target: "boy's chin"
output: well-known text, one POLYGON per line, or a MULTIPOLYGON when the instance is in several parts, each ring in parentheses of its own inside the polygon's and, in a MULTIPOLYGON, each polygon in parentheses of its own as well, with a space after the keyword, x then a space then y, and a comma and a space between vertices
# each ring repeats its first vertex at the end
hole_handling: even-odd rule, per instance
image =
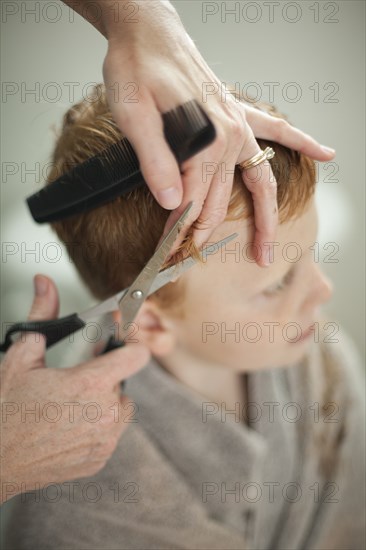
POLYGON ((311 342, 308 340, 300 341, 288 344, 287 348, 281 355, 278 359, 274 358, 271 361, 272 365, 267 368, 288 368, 296 365, 304 359, 308 352, 311 342))

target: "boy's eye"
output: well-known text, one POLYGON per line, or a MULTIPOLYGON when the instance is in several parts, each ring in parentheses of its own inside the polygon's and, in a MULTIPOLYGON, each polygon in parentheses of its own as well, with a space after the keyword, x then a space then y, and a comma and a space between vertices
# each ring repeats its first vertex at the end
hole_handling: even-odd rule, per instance
POLYGON ((279 283, 277 283, 263 291, 263 294, 267 296, 272 296, 278 294, 286 288, 290 283, 293 277, 294 268, 288 271, 288 272, 279 283))

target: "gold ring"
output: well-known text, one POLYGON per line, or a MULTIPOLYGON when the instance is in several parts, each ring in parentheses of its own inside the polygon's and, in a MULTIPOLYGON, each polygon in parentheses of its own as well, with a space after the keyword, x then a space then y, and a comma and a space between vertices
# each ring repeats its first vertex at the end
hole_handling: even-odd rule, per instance
POLYGON ((271 159, 275 156, 275 152, 274 151, 271 147, 268 147, 264 150, 259 150, 261 151, 249 159, 238 164, 237 166, 239 167, 241 171, 246 170, 247 170, 264 162, 269 159, 271 159))

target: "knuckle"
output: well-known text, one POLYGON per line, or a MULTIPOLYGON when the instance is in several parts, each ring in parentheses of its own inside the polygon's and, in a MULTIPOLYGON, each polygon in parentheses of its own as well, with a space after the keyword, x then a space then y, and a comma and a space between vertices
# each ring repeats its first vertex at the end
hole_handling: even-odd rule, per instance
POLYGON ((131 405, 134 405, 134 401, 127 395, 126 394, 122 394, 121 396, 120 394, 120 407, 123 409, 125 409, 131 405))
POLYGON ((107 460, 101 460, 99 461, 94 461, 89 463, 85 468, 85 474, 87 477, 95 475, 99 472, 106 466, 107 462, 107 460))
POLYGON ((90 383, 93 390, 100 396, 105 394, 107 388, 107 384, 105 378, 100 374, 92 377, 91 378, 90 383))
POLYGON ((99 396, 100 394, 105 392, 106 384, 104 377, 100 375, 95 373, 90 369, 86 369, 78 372, 76 376, 76 382, 78 391, 82 393, 86 393, 97 392, 99 396))
POLYGON ((213 145, 214 149, 220 151, 225 150, 227 142, 227 137, 226 132, 225 132, 220 128, 216 127, 216 137, 213 145))
POLYGON ((212 217, 214 223, 217 224, 221 223, 225 220, 226 214, 226 208, 220 207, 214 213, 212 217))
POLYGON ((118 438, 114 436, 110 436, 109 438, 102 442, 98 444, 97 448, 92 453, 93 459, 102 460, 107 460, 114 452, 117 446, 118 438))
POLYGON ((102 425, 107 429, 109 429, 116 422, 114 412, 114 405, 110 405, 109 407, 105 409, 102 419, 102 425))
POLYGON ((268 161, 266 161, 258 167, 253 168, 254 172, 253 177, 247 176, 247 182, 253 186, 253 191, 257 197, 265 197, 271 199, 276 199, 277 195, 277 183, 275 179, 272 174, 270 165, 268 161))
POLYGON ((119 441, 115 438, 111 438, 103 445, 102 456, 102 457, 107 458, 109 458, 114 452, 117 446, 117 441, 119 441))
POLYGON ((273 200, 275 200, 277 196, 277 187, 276 183, 270 182, 266 182, 266 184, 259 185, 258 187, 258 191, 256 194, 257 196, 273 200))
POLYGON ((220 205, 206 214, 201 215, 194 224, 195 229, 208 229, 212 227, 215 227, 224 221, 226 217, 227 209, 220 205))
POLYGON ((271 198, 276 198, 277 196, 277 185, 276 181, 272 178, 270 178, 267 183, 265 187, 266 195, 271 198))
POLYGON ((280 118, 276 120, 275 131, 275 140, 278 141, 283 139, 283 138, 287 132, 290 126, 288 122, 285 120, 280 118))
POLYGON ((85 370, 77 373, 76 377, 76 383, 77 391, 83 394, 97 393, 99 395, 105 392, 106 383, 103 377, 85 369, 85 370))
POLYGON ((234 119, 231 123, 230 128, 230 133, 232 138, 236 141, 238 141, 244 138, 244 128, 242 122, 238 120, 234 119))

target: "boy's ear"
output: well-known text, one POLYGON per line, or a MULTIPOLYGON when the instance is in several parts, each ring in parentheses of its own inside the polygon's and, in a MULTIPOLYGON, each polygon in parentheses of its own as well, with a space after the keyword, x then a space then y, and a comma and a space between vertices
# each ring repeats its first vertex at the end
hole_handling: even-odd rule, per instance
MULTIPOLYGON (((174 326, 170 320, 164 315, 155 303, 150 300, 145 300, 140 309, 137 316, 128 331, 128 335, 126 339, 126 344, 129 341, 137 341, 146 345, 149 349, 152 355, 163 357, 173 351, 176 343, 176 336, 174 330, 174 326)), ((120 311, 114 311, 112 314, 115 322, 121 323, 121 315, 120 311)))

